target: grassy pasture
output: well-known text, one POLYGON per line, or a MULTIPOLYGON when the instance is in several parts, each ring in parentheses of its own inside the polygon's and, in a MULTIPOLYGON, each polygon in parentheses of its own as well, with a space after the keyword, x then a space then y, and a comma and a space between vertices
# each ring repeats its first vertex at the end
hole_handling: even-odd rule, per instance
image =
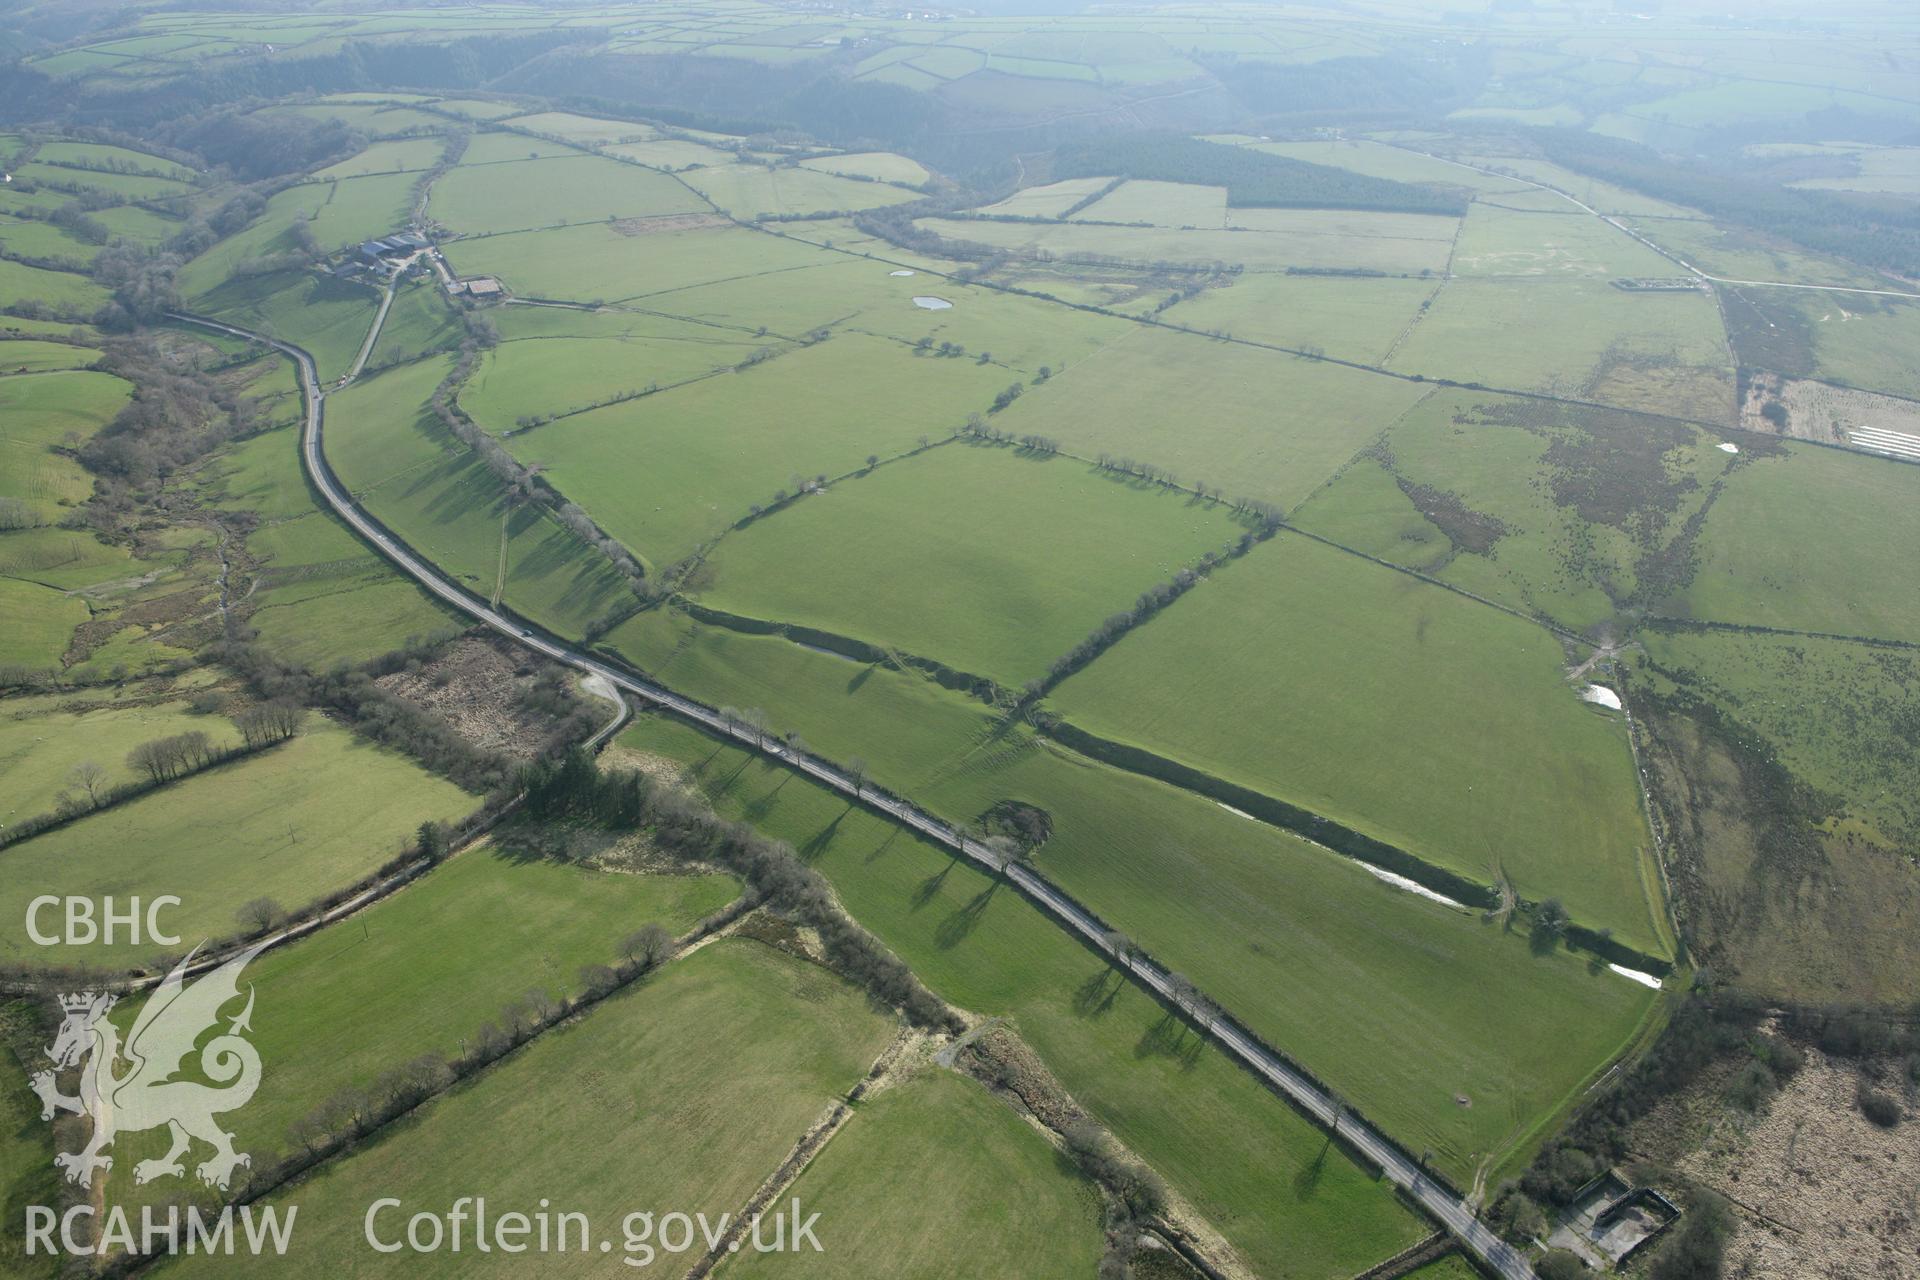
POLYGON ((1023 253, 1043 253, 1059 258, 1094 255, 1135 263, 1239 264, 1249 271, 1281 271, 1287 268, 1356 268, 1403 274, 1440 270, 1445 266, 1453 220, 1420 215, 1308 210, 1252 209, 1232 211, 1235 229, 1186 231, 1174 228, 1094 225, 1077 222, 1030 223, 922 217, 914 225, 949 239, 979 243, 1023 253))
POLYGON ((84 500, 93 491, 92 477, 74 460, 56 451, 73 441, 84 442, 116 415, 131 396, 132 386, 117 377, 100 372, 60 370, 0 379, 0 497, 24 499, 48 522, 56 521, 64 508, 84 500))
POLYGON ((1058 218, 1074 205, 1100 191, 1111 182, 1112 178, 1090 177, 1073 179, 1020 189, 1005 199, 979 209, 981 213, 1027 217, 1058 218))
POLYGON ((56 164, 91 165, 126 165, 140 173, 186 183, 194 182, 196 176, 193 170, 184 165, 147 153, 105 144, 71 141, 50 141, 40 144, 35 153, 35 160, 56 164))
MULTIPOLYGON (((579 968, 613 961, 620 938, 655 920, 679 935, 735 897, 739 887, 726 875, 633 875, 594 871, 520 852, 511 826, 489 842, 468 850, 342 927, 263 954, 246 969, 264 1012, 254 1041, 270 1067, 252 1104, 234 1117, 236 1145, 262 1160, 294 1146, 288 1128, 342 1088, 369 1086, 380 1073, 424 1053, 450 1057, 508 1002, 535 986, 559 997, 580 993, 579 968)), ((132 1158, 159 1155, 166 1143, 163 1133, 124 1138, 127 1160, 117 1160, 108 1198, 132 1206, 164 1195, 165 1183, 141 1190, 131 1181, 132 1158)), ((138 1003, 128 1000, 115 1015, 125 1028, 137 1014, 138 1003)))
POLYGON ((61 314, 90 315, 109 300, 107 291, 85 276, 68 272, 42 269, 9 259, 0 259, 0 302, 12 307, 29 301, 41 303, 61 314))
MULTIPOLYGON (((373 1198, 396 1195, 408 1206, 395 1222, 428 1205, 443 1213, 459 1194, 484 1194, 494 1212, 535 1209, 539 1199, 588 1215, 598 1235, 620 1248, 623 1215, 642 1206, 708 1213, 736 1212, 832 1099, 852 1086, 885 1045, 892 1028, 859 993, 820 969, 754 942, 727 940, 710 945, 613 997, 579 1021, 554 1030, 477 1079, 450 1092, 281 1197, 300 1204, 302 1230, 281 1269, 295 1275, 335 1275, 341 1256, 353 1256, 358 1271, 384 1274, 465 1276, 493 1260, 466 1253, 374 1255, 365 1245, 362 1220, 373 1198), (493 1158, 508 1135, 521 1157, 505 1163, 493 1158)), ((537 1255, 541 1274, 605 1274, 607 1258, 596 1251, 537 1255)), ((249 1263, 203 1257, 169 1269, 187 1275, 246 1275, 249 1263)), ((668 1266, 689 1264, 690 1255, 661 1255, 668 1266)))
POLYGON ((1673 273, 1673 264, 1602 221, 1567 206, 1566 213, 1518 212, 1485 203, 1471 205, 1451 261, 1456 274, 1477 277, 1533 276, 1617 277, 1667 275, 1673 273))
POLYGON ((178 279, 182 294, 197 301, 248 286, 249 280, 235 278, 237 268, 250 259, 296 249, 293 227, 304 222, 319 245, 332 251, 390 233, 404 225, 415 179, 406 172, 298 183, 275 194, 259 217, 244 230, 219 242, 184 266, 178 279))
POLYGON ((329 400, 328 453, 330 463, 370 511, 462 585, 484 598, 499 597, 528 617, 562 634, 580 634, 594 618, 632 598, 619 575, 599 554, 532 504, 511 504, 498 478, 446 431, 426 407, 426 399, 444 371, 445 361, 432 359, 357 383, 329 400))
POLYGON ((839 1277, 854 1274, 925 1278, 983 1274, 1069 1276, 1093 1275, 1103 1249, 1100 1201, 1089 1182, 1065 1166, 1057 1152, 1010 1108, 973 1081, 944 1070, 927 1070, 874 1096, 809 1166, 792 1192, 824 1221, 861 1224, 862 1230, 842 1233, 830 1252, 792 1256, 744 1254, 729 1270, 741 1276, 839 1277))
POLYGON ((917 193, 880 182, 862 182, 800 166, 767 167, 748 163, 699 168, 686 174, 683 180, 706 196, 714 205, 744 220, 769 215, 851 211, 906 202, 918 198, 917 193))
POLYGON ((1559 897, 1582 924, 1610 928, 1629 944, 1660 954, 1669 949, 1649 901, 1646 833, 1623 724, 1579 702, 1563 678, 1561 646, 1545 630, 1320 544, 1283 534, 1132 633, 1052 695, 1067 717, 1101 736, 1131 742, 1326 815, 1486 884, 1504 876, 1527 899, 1559 897))
POLYGON ((631 141, 642 141, 656 136, 656 131, 646 124, 591 117, 563 112, 542 112, 509 117, 505 122, 508 128, 558 137, 583 145, 595 145, 631 141))
POLYGON ((475 420, 494 432, 510 431, 521 417, 562 413, 615 395, 642 390, 654 383, 667 386, 739 364, 773 342, 730 326, 691 323, 658 315, 617 312, 585 313, 546 308, 516 308, 502 315, 501 333, 508 340, 488 351, 460 394, 461 405, 475 420))
POLYGON ((611 220, 617 217, 645 217, 705 211, 705 205, 673 179, 640 167, 594 156, 580 155, 458 167, 436 181, 427 206, 431 217, 465 234, 486 234, 611 220))
POLYGON ((887 152, 864 152, 816 157, 800 161, 800 167, 843 176, 870 178, 879 181, 917 186, 928 181, 931 176, 923 165, 907 157, 887 152))
POLYGON ((919 435, 945 436, 986 404, 1006 374, 965 361, 917 358, 899 345, 861 336, 842 336, 762 362, 746 371, 585 413, 509 439, 509 447, 522 461, 545 468, 555 485, 634 551, 659 562, 680 558, 747 515, 751 505, 770 503, 777 490, 793 490, 792 476, 839 475, 861 466, 869 453, 888 457, 912 447, 919 435))
POLYGON ((1114 991, 1107 964, 1073 941, 1016 894, 994 890, 987 877, 835 795, 673 722, 645 716, 620 739, 622 745, 682 761, 719 809, 790 843, 832 882, 847 908, 946 999, 979 1014, 1006 1017, 1081 1103, 1157 1169, 1233 1243, 1257 1274, 1290 1277, 1349 1276, 1417 1238, 1423 1229, 1389 1194, 1249 1075, 1167 1018, 1161 1007, 1128 986, 1114 991))
POLYGON ((1227 226, 1227 192, 1225 187, 1156 181, 1130 180, 1073 216, 1076 221, 1142 222, 1160 226, 1205 228, 1212 229, 1227 226))
POLYGON ((731 152, 681 138, 658 138, 649 141, 619 144, 604 148, 607 154, 629 159, 651 167, 673 171, 696 167, 730 165, 736 158, 731 152))
POLYGON ((63 166, 34 160, 17 167, 14 172, 16 178, 58 187, 75 186, 106 193, 127 202, 161 200, 187 194, 192 189, 188 184, 145 174, 112 172, 63 166))
POLYGON ((1357 458, 1295 515, 1302 527, 1390 562, 1406 565, 1523 612, 1542 614, 1572 629, 1593 635, 1623 609, 1641 607, 1691 561, 1689 522, 1735 459, 1715 448, 1717 437, 1684 426, 1615 411, 1578 410, 1460 390, 1440 390, 1402 418, 1383 438, 1383 451, 1357 458))
POLYGON ((145 208, 130 206, 123 206, 118 208, 105 209, 89 215, 106 226, 114 236, 143 244, 156 244, 176 234, 184 228, 180 220, 163 216, 145 208))
POLYGON ((369 365, 376 368, 394 361, 413 360, 432 352, 444 351, 458 344, 465 333, 461 315, 447 300, 441 290, 433 283, 414 283, 400 287, 369 357, 369 365))
POLYGON ((1730 477, 1698 540, 1699 563, 1690 585, 1659 608, 1678 617, 1920 642, 1920 566, 1911 550, 1920 543, 1920 469, 1843 451, 1788 443, 1784 455, 1757 459, 1730 477))
POLYGON ((1731 361, 1713 300, 1701 293, 1629 293, 1598 280, 1459 279, 1446 282, 1389 363, 1397 371, 1598 401, 1632 409, 1709 420, 1725 420, 1734 397, 1731 361), (1578 324, 1563 323, 1568 316, 1581 317, 1578 324))
POLYGON ((267 523, 248 536, 247 549, 263 570, 259 586, 248 599, 249 622, 274 652, 311 665, 365 660, 394 649, 409 638, 455 630, 453 615, 425 592, 401 576, 328 514, 321 513, 299 467, 297 432, 289 426, 228 447, 211 459, 202 474, 206 499, 227 508, 256 511, 267 523))
POLYGON ((438 138, 425 137, 376 142, 348 159, 316 171, 313 176, 320 180, 326 180, 429 170, 438 164, 444 152, 444 143, 438 138))
POLYGON ((1220 332, 1239 339, 1298 349, 1316 346, 1338 358, 1377 364, 1415 319, 1421 306, 1437 289, 1436 282, 1387 278, 1345 279, 1274 274, 1242 275, 1226 286, 1207 289, 1162 313, 1166 321, 1205 332, 1220 332))
POLYGON ((0 579, 0 665, 46 670, 57 668, 76 628, 90 617, 84 601, 38 583, 11 579, 0 579))
MULTIPOLYGON (((188 948, 201 938, 235 932, 234 910, 250 899, 266 895, 293 909, 372 870, 403 847, 422 820, 457 818, 473 806, 473 797, 393 753, 377 748, 316 716, 301 736, 279 748, 197 775, 13 846, 6 851, 10 874, 0 893, 10 924, 0 936, 0 953, 14 960, 45 960, 47 953, 29 943, 24 927, 26 901, 39 894, 108 896, 175 894, 184 900, 167 921, 188 948), (342 806, 350 806, 355 822, 341 824, 342 806)), ((162 948, 116 944, 63 947, 63 962, 110 966, 143 962, 162 948)))
POLYGON ((68 343, 27 339, 0 340, 0 376, 21 373, 34 373, 58 370, 84 369, 99 360, 100 354, 96 348, 68 343))
POLYGON ((1159 329, 1141 328, 1129 333, 1042 387, 1032 389, 995 421, 1017 435, 1031 432, 1052 437, 1083 457, 1104 452, 1141 459, 1168 468, 1184 480, 1221 486, 1231 495, 1248 495, 1288 505, 1304 498, 1362 446, 1419 399, 1425 389, 1411 383, 1288 355, 1159 329))
POLYGON ((351 366, 378 312, 379 294, 369 286, 295 272, 280 272, 256 277, 239 277, 197 298, 196 307, 231 324, 299 345, 312 355, 322 384, 338 380, 351 366))
POLYGON ((1920 662, 1910 652, 1809 638, 1716 632, 1649 631, 1641 635, 1648 659, 1660 669, 1764 737, 1784 766, 1828 800, 1841 829, 1857 831, 1889 851, 1912 847, 1920 837, 1920 766, 1901 732, 1920 712, 1920 662))
POLYGON ((126 753, 141 742, 198 729, 222 745, 239 740, 226 718, 191 715, 184 702, 123 697, 117 688, 111 696, 73 707, 62 697, 43 695, 0 700, 0 794, 5 800, 4 822, 13 822, 55 809, 58 793, 75 786, 70 772, 84 760, 104 766, 109 787, 135 781, 139 776, 124 764, 126 753))
POLYGON ((337 120, 375 139, 391 138, 422 133, 443 133, 454 127, 452 122, 443 117, 401 105, 380 105, 376 103, 331 102, 303 105, 268 106, 261 113, 295 115, 318 121, 337 120))
POLYGON ((1478 192, 1503 193, 1525 190, 1524 185, 1508 178, 1489 175, 1406 149, 1366 139, 1345 139, 1338 141, 1271 142, 1250 144, 1256 150, 1302 161, 1341 168, 1369 176, 1396 181, 1468 188, 1478 192))
POLYGON ((461 158, 460 167, 471 168, 498 163, 510 163, 552 157, 578 157, 583 154, 577 146, 510 132, 484 132, 472 135, 461 158))
POLYGON ((0 250, 17 257, 75 264, 90 264, 104 246, 86 243, 50 222, 0 215, 0 250))
POLYGON ((820 251, 794 242, 729 227, 650 230, 640 223, 631 236, 607 225, 585 225, 556 230, 489 237, 460 243, 448 257, 462 274, 497 275, 523 296, 572 301, 622 301, 713 282, 820 264, 820 251))
POLYGON ((849 481, 750 527, 730 539, 709 562, 711 585, 700 593, 707 604, 749 616, 802 624, 921 654, 1011 685, 1036 677, 1104 618, 1205 552, 1231 543, 1242 530, 1223 508, 1154 486, 1130 485, 1092 472, 1076 459, 1025 457, 1008 447, 952 445, 849 481))
POLYGON ((102 542, 91 533, 49 527, 0 533, 0 575, 29 580, 63 590, 92 585, 131 573, 131 554, 125 547, 102 542))
POLYGON ((916 676, 854 663, 775 638, 746 636, 658 612, 640 615, 609 636, 622 653, 675 686, 711 702, 766 708, 776 728, 798 730, 814 749, 835 760, 866 753, 879 781, 952 821, 973 821, 1005 799, 1036 806, 1051 816, 1052 835, 1036 854, 1037 865, 1336 1086, 1404 1142, 1434 1149, 1443 1166, 1465 1178, 1545 1119, 1630 1036, 1652 993, 1566 954, 1537 955, 1522 940, 1383 884, 1354 864, 1262 823, 1250 822, 1201 797, 1088 760, 998 721, 987 707, 916 676), (1419 1041, 1423 1053, 1404 1056, 1384 1049, 1402 1037, 1419 1041), (1304 971, 1327 976, 1305 986, 1289 978, 1304 971))
POLYGON ((1920 371, 1910 355, 1920 341, 1920 304, 1880 299, 1867 306, 1843 295, 1812 294, 1798 300, 1812 337, 1820 375, 1845 384, 1920 399, 1920 371))

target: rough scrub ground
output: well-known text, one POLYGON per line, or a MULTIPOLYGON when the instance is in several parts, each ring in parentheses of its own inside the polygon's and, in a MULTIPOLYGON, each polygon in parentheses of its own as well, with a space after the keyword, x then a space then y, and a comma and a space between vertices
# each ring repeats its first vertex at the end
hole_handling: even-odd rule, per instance
POLYGON ((500 752, 516 759, 533 759, 551 734, 554 716, 527 701, 543 671, 531 656, 493 637, 464 636, 448 644, 434 659, 379 678, 378 685, 445 718, 465 738, 482 749, 500 752))
POLYGON ((1907 1117, 1891 1130, 1868 1121, 1856 1104, 1859 1073, 1855 1067, 1808 1048, 1806 1063, 1757 1118, 1730 1108, 1709 1126, 1703 1142, 1680 1162, 1684 1172, 1729 1197, 1738 1210, 1723 1274, 1739 1280, 1905 1280, 1920 1274, 1920 1121, 1907 1106, 1907 1117))

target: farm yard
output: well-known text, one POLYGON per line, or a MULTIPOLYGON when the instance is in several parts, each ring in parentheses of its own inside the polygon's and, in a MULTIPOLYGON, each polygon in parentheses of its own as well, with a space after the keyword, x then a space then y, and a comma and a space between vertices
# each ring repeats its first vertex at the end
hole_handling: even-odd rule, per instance
MULTIPOLYGON (((1439 19, 1346 12, 818 13, 729 4, 270 13, 242 4, 102 15, 99 33, 0 32, 47 120, 0 115, 0 918, 38 898, 176 895, 177 946, 119 940, 53 952, 0 930, 0 1036, 24 1063, 53 1029, 33 1004, 49 983, 119 988, 122 1033, 169 956, 258 937, 252 1041, 270 1070, 230 1126, 255 1163, 224 1189, 134 1177, 168 1138, 125 1133, 95 1202, 300 1205, 301 1235, 276 1272, 469 1275, 471 1255, 366 1250, 362 1216, 375 1196, 443 1215, 460 1195, 586 1212, 613 1254, 630 1208, 740 1213, 768 1194, 822 1213, 823 1256, 713 1252, 716 1273, 1349 1278, 1441 1232, 1503 1280, 1550 1274, 1525 1209, 1555 1218, 1578 1183, 1637 1160, 1595 1116, 1631 1123, 1661 1069, 1748 1079, 1812 1020, 1913 1005, 1920 545, 1910 148, 1872 141, 1918 124, 1906 35, 1777 34, 1661 13, 1571 34, 1556 4, 1439 19), (300 937, 279 931, 400 867, 367 904, 300 937)), ((13 1166, 46 1160, 29 1097, 6 1098, 5 1194, 51 1194, 13 1166)), ((1672 1165, 1642 1170, 1700 1220, 1714 1190, 1672 1165)), ((258 1274, 252 1258, 155 1259, 156 1275, 258 1274)), ((567 1275, 605 1271, 597 1244, 542 1260, 567 1275)), ((1453 1280, 1474 1270, 1457 1251, 1404 1273, 1453 1280)), ((1914 1104, 1894 1049, 1869 1075, 1914 1104)), ((0 1271, 24 1259, 15 1221, 0 1224, 0 1271)))

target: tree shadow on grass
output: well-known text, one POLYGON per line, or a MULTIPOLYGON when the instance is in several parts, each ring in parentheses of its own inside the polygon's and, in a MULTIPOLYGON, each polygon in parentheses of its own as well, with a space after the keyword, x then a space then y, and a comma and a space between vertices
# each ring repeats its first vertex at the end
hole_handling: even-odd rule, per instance
POLYGON ((979 923, 998 888, 996 881, 946 918, 936 929, 935 936, 936 945, 943 949, 950 949, 964 941, 979 923))
POLYGON ((1117 969, 1109 966, 1097 971, 1077 988, 1073 1002, 1074 1011, 1082 1016, 1094 1016, 1107 1013, 1112 1009, 1125 982, 1117 969))
POLYGON ((780 792, 794 776, 790 771, 783 771, 780 779, 774 786, 746 804, 743 809, 743 816, 747 821, 756 823, 767 815, 773 808, 777 801, 780 792))
POLYGON ((1311 1199, 1317 1191, 1324 1176, 1327 1160, 1333 1144, 1333 1135, 1329 1132, 1323 1145, 1312 1162, 1304 1166, 1295 1174, 1292 1183, 1296 1199, 1303 1201, 1311 1199))
POLYGON ((1149 1027, 1135 1046, 1134 1054, 1137 1059, 1158 1056, 1167 1057, 1179 1062, 1184 1070, 1191 1070, 1197 1063, 1204 1045, 1204 1039, 1197 1035, 1190 1036, 1187 1024, 1170 1011, 1163 1011, 1162 1017, 1149 1027))
POLYGON ((917 911, 927 905, 937 896, 960 859, 955 853, 942 868, 922 881, 914 890, 910 898, 912 910, 917 911))
MULTIPOLYGON (((900 836, 903 828, 889 823, 886 835, 867 856, 864 861, 869 864, 879 861, 892 847, 900 836)), ((853 807, 850 803, 849 808, 853 807)))
POLYGON ((857 692, 870 679, 878 664, 866 664, 847 682, 846 692, 850 694, 857 692))
POLYGON ((815 861, 829 849, 844 819, 854 806, 850 803, 841 812, 835 815, 833 819, 803 843, 796 851, 802 861, 809 864, 815 861))

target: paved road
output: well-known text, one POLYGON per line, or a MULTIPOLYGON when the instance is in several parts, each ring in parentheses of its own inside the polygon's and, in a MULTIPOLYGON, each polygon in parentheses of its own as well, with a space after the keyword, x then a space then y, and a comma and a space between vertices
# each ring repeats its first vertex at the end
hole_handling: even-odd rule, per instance
MULTIPOLYGON (((323 452, 324 402, 310 356, 299 348, 201 317, 176 312, 174 318, 271 345, 296 360, 307 406, 301 446, 304 469, 334 511, 410 577, 449 605, 561 663, 572 666, 654 706, 663 708, 782 762, 833 789, 882 812, 933 841, 957 851, 991 872, 999 868, 987 849, 904 800, 868 786, 827 763, 785 747, 722 718, 716 710, 603 663, 509 617, 447 579, 361 509, 328 469, 323 452)), ((1331 1127, 1339 1115, 1338 1132, 1505 1280, 1536 1280, 1527 1260, 1481 1223, 1458 1193, 1424 1175, 1410 1158, 1350 1111, 1340 1111, 1324 1090, 1224 1016, 1213 1017, 1210 1033, 1224 1050, 1312 1116, 1331 1127)), ((1208 1013, 1174 992, 1170 972, 1147 959, 1117 957, 1107 940, 1108 926, 1038 873, 1018 864, 1005 871, 1007 878, 1090 947, 1124 965, 1138 981, 1200 1025, 1209 1024, 1208 1013)))

